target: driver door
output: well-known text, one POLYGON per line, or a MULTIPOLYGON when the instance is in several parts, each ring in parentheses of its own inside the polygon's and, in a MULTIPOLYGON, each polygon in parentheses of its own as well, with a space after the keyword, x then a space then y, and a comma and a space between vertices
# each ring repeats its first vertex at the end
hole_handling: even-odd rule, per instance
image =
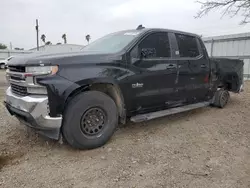
POLYGON ((171 58, 172 54, 170 42, 169 37, 167 32, 158 32, 149 34, 142 39, 132 50, 130 54, 130 60, 129 69, 133 72, 135 72, 135 74, 129 77, 126 84, 130 85, 130 89, 128 94, 130 97, 130 105, 134 111, 143 111, 158 108, 165 108, 175 104, 177 100, 175 93, 175 84, 177 76, 177 62, 171 58))

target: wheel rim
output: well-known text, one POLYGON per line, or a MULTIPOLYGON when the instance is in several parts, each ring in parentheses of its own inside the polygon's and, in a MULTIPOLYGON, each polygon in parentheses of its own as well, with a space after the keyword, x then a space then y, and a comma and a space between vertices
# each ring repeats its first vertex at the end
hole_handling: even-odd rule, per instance
POLYGON ((106 113, 100 108, 98 107, 94 107, 96 108, 91 108, 89 109, 82 115, 80 124, 82 132, 87 136, 95 136, 100 134, 104 128, 105 127, 107 118, 106 117, 106 113))
POLYGON ((221 95, 221 106, 225 106, 226 102, 227 104, 228 98, 228 94, 229 96, 228 92, 223 92, 221 95))

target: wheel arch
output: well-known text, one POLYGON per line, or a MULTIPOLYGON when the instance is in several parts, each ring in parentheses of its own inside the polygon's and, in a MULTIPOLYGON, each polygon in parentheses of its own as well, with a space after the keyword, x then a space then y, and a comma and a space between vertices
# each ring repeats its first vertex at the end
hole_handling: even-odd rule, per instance
POLYGON ((238 91, 240 87, 240 79, 238 75, 236 74, 238 73, 234 73, 230 72, 232 73, 227 73, 222 75, 221 80, 221 82, 220 87, 229 90, 227 91, 237 92, 238 92, 238 91))
POLYGON ((78 88, 74 88, 68 95, 66 98, 64 105, 64 110, 70 100, 74 97, 80 93, 93 90, 94 91, 98 91, 102 92, 106 94, 113 99, 117 107, 120 120, 121 123, 125 123, 126 119, 126 112, 124 98, 121 90, 119 86, 116 82, 104 80, 102 78, 101 82, 100 80, 95 80, 92 82, 91 83, 87 82, 81 83, 81 84, 78 88))

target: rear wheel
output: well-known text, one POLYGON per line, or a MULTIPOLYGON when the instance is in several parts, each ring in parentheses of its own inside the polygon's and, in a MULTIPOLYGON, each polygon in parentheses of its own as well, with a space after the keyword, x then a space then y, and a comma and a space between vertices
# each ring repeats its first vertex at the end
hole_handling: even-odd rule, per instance
POLYGON ((230 97, 230 95, 228 91, 223 89, 219 89, 221 90, 216 91, 214 98, 214 100, 213 105, 220 108, 224 108, 228 102, 230 97))
POLYGON ((81 149, 91 149, 99 147, 103 145, 110 139, 113 134, 118 123, 118 114, 116 105, 114 101, 107 95, 101 92, 97 91, 89 91, 80 94, 75 97, 70 101, 64 114, 64 119, 62 128, 62 132, 65 139, 70 145, 76 148, 81 149))

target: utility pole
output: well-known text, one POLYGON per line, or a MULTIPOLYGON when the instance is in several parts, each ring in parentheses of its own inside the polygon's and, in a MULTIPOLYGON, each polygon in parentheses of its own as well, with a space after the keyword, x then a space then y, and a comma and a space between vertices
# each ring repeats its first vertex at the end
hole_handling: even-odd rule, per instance
POLYGON ((37 51, 39 51, 39 32, 38 19, 36 19, 36 28, 35 26, 36 30, 36 34, 37 46, 37 51))
POLYGON ((12 43, 10 41, 10 50, 12 50, 12 43))

